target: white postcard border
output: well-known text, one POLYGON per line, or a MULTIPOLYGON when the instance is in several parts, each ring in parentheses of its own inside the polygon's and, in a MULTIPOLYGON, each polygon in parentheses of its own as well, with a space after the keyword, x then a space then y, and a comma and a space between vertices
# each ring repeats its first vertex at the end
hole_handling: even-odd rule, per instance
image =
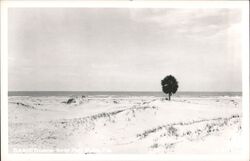
POLYGON ((1 138, 2 142, 1 146, 2 150, 1 154, 4 161, 11 160, 205 160, 249 160, 249 10, 248 1, 2 1, 1 4, 1 138), (145 154, 147 155, 129 154, 109 154, 101 155, 97 154, 93 155, 69 154, 9 154, 8 151, 8 8, 24 8, 28 7, 43 7, 78 8, 82 7, 89 8, 162 8, 240 8, 242 11, 242 79, 243 87, 242 85, 243 98, 243 122, 242 126, 243 130, 243 136, 242 145, 245 149, 242 153, 235 155, 163 155, 145 154))

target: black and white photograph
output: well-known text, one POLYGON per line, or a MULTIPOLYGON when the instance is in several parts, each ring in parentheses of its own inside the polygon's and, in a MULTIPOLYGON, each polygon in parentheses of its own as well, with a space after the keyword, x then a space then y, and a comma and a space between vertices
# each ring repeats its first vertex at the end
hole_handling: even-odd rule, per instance
POLYGON ((243 13, 241 8, 213 7, 208 8, 158 7, 15 7, 7 9, 8 29, 7 34, 8 40, 7 67, 8 99, 5 107, 7 111, 8 133, 8 154, 80 154, 85 155, 110 154, 199 155, 233 155, 242 154, 245 150, 243 121, 244 117, 243 90, 243 66, 244 56, 242 48, 242 33, 243 13))

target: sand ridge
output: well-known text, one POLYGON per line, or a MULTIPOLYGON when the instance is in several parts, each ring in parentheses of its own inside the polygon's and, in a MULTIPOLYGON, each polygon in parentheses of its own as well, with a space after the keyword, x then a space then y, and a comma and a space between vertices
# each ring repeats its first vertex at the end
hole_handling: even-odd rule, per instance
POLYGON ((161 154, 170 153, 190 153, 190 148, 196 153, 216 153, 218 152, 229 153, 241 151, 234 140, 240 138, 241 132, 241 97, 178 98, 173 98, 173 101, 168 101, 163 98, 153 97, 114 98, 110 97, 100 98, 96 97, 14 97, 9 97, 9 152, 28 152, 18 150, 20 149, 39 148, 41 153, 43 148, 51 151, 44 151, 56 153, 61 149, 69 149, 66 153, 82 153, 86 154, 101 153, 157 153, 161 154), (221 142, 220 146, 212 149, 204 148, 212 142, 221 142))

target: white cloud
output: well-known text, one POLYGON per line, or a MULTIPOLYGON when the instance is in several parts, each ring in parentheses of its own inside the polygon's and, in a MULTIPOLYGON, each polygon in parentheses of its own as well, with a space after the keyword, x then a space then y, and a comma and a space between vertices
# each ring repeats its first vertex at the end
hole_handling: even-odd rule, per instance
POLYGON ((150 23, 157 24, 161 26, 162 30, 168 30, 173 31, 177 34, 181 34, 187 36, 195 36, 197 35, 207 37, 205 36, 210 36, 227 29, 234 24, 240 23, 240 10, 236 9, 178 9, 165 9, 153 10, 149 9, 147 10, 139 10, 135 12, 131 12, 131 16, 133 20, 143 23, 150 23))

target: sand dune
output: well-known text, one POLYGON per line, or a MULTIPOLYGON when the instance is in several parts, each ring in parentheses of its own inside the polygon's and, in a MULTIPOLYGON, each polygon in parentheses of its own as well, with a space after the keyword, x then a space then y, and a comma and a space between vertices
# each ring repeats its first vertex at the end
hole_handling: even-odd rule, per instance
POLYGON ((240 151, 240 147, 237 145, 241 135, 241 97, 217 97, 195 98, 175 98, 171 101, 167 101, 163 98, 155 97, 125 97, 121 98, 107 97, 38 97, 17 97, 13 96, 9 98, 9 152, 27 152, 84 153, 86 154, 93 153, 172 153, 176 154, 183 153, 236 153, 240 151), (219 143, 219 146, 211 147, 211 143, 219 143))

